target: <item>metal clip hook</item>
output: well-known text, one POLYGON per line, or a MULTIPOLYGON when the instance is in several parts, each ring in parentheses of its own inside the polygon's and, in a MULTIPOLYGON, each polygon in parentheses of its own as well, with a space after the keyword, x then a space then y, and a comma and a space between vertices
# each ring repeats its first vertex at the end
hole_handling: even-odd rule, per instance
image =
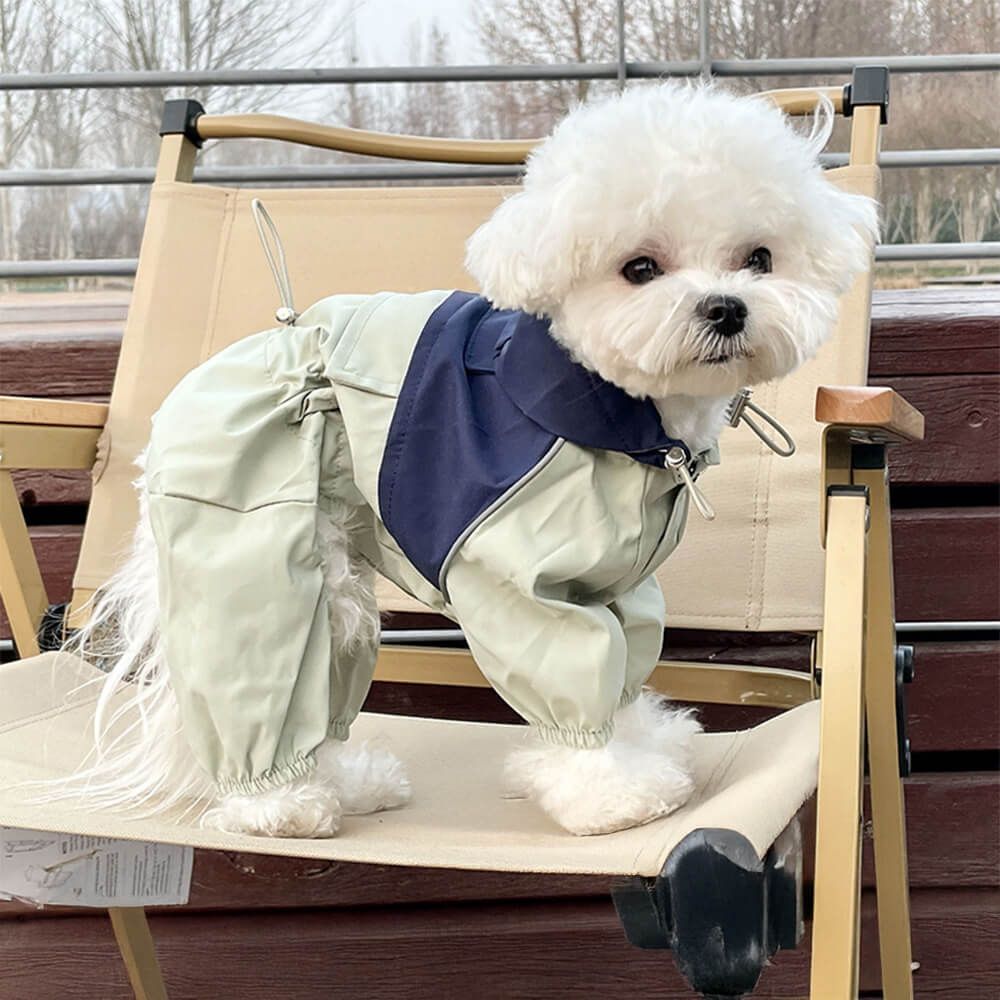
POLYGON ((688 491, 691 499, 698 511, 705 520, 710 521, 715 519, 716 513, 708 500, 696 485, 690 470, 687 465, 687 457, 683 449, 676 445, 665 452, 665 462, 681 479, 688 491))

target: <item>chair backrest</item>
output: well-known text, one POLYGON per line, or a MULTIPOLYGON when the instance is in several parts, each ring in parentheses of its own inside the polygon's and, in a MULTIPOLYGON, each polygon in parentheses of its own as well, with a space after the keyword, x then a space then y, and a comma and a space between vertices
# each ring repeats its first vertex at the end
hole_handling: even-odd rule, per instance
MULTIPOLYGON (((272 190, 229 189, 189 183, 194 148, 181 135, 167 135, 152 193, 133 294, 74 585, 76 607, 108 578, 129 542, 137 514, 133 491, 134 461, 146 443, 150 418, 172 387, 189 370, 234 340, 274 325, 277 292, 252 219, 250 201, 260 196, 277 225, 287 257, 296 304, 300 308, 329 294, 475 287, 462 266, 465 240, 512 189, 499 186, 272 190)), ((668 624, 696 628, 811 631, 821 626, 822 572, 819 521, 821 431, 811 417, 818 384, 865 384, 871 280, 865 275, 844 299, 839 334, 818 358, 789 379, 757 391, 756 398, 791 430, 799 448, 793 460, 775 458, 746 429, 727 431, 722 441, 723 465, 706 475, 703 486, 720 516, 707 525, 692 511, 687 539, 660 574, 667 597, 668 624), (725 558, 705 558, 705 552, 725 553, 725 558)), ((873 150, 867 162, 829 172, 832 181, 873 197, 878 189, 873 150)), ((388 585, 379 592, 382 605, 392 610, 420 606, 388 585)), ((815 105, 815 91, 797 92, 784 103, 801 114, 815 105)))

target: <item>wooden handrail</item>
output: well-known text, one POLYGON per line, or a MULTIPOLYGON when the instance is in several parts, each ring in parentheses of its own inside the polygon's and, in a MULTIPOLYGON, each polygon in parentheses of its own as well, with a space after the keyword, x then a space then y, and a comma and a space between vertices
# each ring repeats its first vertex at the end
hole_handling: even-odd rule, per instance
POLYGON ((197 132, 203 139, 220 138, 257 138, 274 139, 345 152, 413 160, 427 160, 443 162, 493 164, 521 164, 539 140, 470 140, 390 134, 343 127, 321 125, 287 117, 264 114, 218 116, 202 115, 196 121, 197 132))
MULTIPOLYGON (((249 114, 245 115, 202 115, 196 119, 195 127, 201 139, 248 138, 274 139, 357 154, 414 160, 476 164, 518 164, 523 162, 540 139, 505 140, 480 140, 401 135, 318 124, 278 115, 249 114)), ((762 92, 759 96, 767 98, 789 115, 805 115, 813 112, 822 93, 830 99, 837 113, 843 112, 843 87, 797 88, 762 92)))

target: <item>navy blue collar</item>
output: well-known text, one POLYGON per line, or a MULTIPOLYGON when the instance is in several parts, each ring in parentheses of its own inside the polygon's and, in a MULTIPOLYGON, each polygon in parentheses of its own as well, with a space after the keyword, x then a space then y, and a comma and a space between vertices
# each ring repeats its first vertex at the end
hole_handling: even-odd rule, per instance
POLYGON ((656 406, 648 399, 637 399, 577 363, 551 335, 550 321, 518 311, 488 310, 477 324, 467 345, 465 363, 469 371, 492 372, 515 406, 534 422, 556 436, 587 447, 625 453, 642 463, 663 467, 665 450, 680 445, 690 461, 690 452, 684 442, 666 436, 656 406))

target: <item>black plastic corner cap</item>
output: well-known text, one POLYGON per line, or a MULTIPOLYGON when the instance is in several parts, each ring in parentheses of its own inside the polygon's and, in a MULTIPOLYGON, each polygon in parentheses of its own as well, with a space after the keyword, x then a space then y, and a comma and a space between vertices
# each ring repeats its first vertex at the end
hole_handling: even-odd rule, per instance
POLYGON ((680 972, 696 991, 705 996, 740 997, 753 991, 763 970, 776 949, 768 939, 765 865, 748 839, 736 831, 715 828, 693 830, 670 852, 657 887, 667 898, 661 906, 670 914, 670 946, 680 972))
POLYGON ((202 147, 203 141, 196 129, 196 120, 205 113, 202 105, 198 101, 190 99, 167 100, 164 105, 159 132, 161 136, 172 134, 182 134, 198 148, 202 147))
POLYGON ((852 117, 854 107, 865 106, 880 106, 880 120, 882 124, 887 124, 889 97, 889 70, 887 66, 857 66, 853 71, 851 83, 844 87, 844 117, 852 117))

